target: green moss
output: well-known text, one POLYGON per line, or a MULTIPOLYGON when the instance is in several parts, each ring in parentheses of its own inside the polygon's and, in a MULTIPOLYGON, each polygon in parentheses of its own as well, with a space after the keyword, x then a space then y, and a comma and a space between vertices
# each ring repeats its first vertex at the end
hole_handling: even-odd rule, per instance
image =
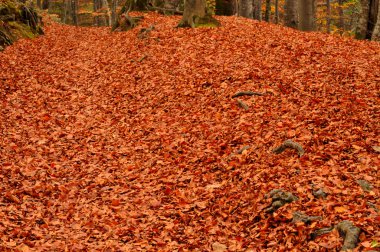
POLYGON ((8 24, 12 31, 12 34, 17 38, 21 38, 23 37, 28 38, 32 38, 36 37, 36 36, 28 25, 15 21, 10 21, 12 22, 8 22, 8 24))
POLYGON ((28 7, 24 4, 15 0, 7 0, 0 3, 0 50, 11 44, 15 41, 21 38, 33 38, 40 34, 43 34, 39 21, 40 20, 36 13, 33 9, 28 7))
POLYGON ((204 27, 211 28, 215 28, 220 26, 220 23, 214 18, 210 15, 206 15, 205 17, 201 18, 197 16, 193 17, 194 23, 195 28, 204 27))

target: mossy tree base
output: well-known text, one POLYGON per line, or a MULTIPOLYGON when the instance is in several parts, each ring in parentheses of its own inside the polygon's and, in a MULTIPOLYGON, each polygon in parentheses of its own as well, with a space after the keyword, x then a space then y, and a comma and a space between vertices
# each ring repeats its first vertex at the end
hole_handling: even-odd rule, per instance
POLYGON ((117 20, 116 21, 112 28, 112 31, 127 31, 137 26, 140 21, 140 20, 144 18, 143 16, 135 17, 130 16, 129 13, 134 7, 135 1, 131 0, 126 0, 123 6, 117 16, 117 20))
POLYGON ((201 27, 217 27, 221 26, 220 22, 214 18, 210 15, 205 15, 204 17, 200 17, 196 15, 195 15, 187 18, 185 18, 183 17, 177 27, 183 28, 188 27, 194 28, 201 27))
POLYGON ((182 18, 180 22, 177 27, 189 27, 193 28, 200 27, 216 27, 220 26, 220 24, 216 19, 212 17, 212 13, 213 12, 208 9, 206 4, 206 0, 185 0, 184 11, 182 18))
POLYGON ((24 4, 20 2, 9 0, 0 4, 0 51, 20 38, 32 38, 44 33, 41 27, 41 19, 33 8, 28 7, 24 4))

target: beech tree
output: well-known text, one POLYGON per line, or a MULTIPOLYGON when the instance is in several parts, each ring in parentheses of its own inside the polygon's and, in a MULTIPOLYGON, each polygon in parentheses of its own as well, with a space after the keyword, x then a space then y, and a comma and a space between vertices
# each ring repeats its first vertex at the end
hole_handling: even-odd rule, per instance
POLYGON ((297 7, 297 0, 285 0, 284 11, 285 9, 285 18, 284 16, 285 25, 292 28, 298 28, 298 24, 297 7))
POLYGON ((216 19, 212 17, 212 12, 207 7, 206 0, 185 0, 184 8, 184 12, 181 20, 178 25, 178 27, 191 27, 193 28, 202 26, 211 27, 215 27, 220 26, 220 24, 216 19))
POLYGON ((358 39, 376 39, 379 35, 379 28, 376 28, 380 25, 378 24, 379 20, 378 16, 379 8, 379 0, 361 0, 361 13, 357 27, 355 37, 358 39))
POLYGON ((298 1, 299 13, 299 29, 303 31, 311 31, 315 30, 316 26, 315 21, 315 0, 300 0, 298 1))
POLYGON ((238 11, 239 16, 245 17, 248 18, 253 18, 253 0, 241 0, 240 2, 239 0, 238 11))
POLYGON ((372 35, 371 40, 378 41, 380 41, 380 5, 378 11, 377 15, 377 19, 372 35))
POLYGON ((262 0, 254 0, 254 19, 261 21, 262 19, 262 0))

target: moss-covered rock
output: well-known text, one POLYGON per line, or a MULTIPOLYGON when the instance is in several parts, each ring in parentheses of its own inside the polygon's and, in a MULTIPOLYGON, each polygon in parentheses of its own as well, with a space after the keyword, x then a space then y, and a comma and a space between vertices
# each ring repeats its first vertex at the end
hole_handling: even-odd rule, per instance
POLYGON ((42 25, 41 18, 36 12, 33 8, 27 6, 23 3, 19 2, 15 0, 8 0, 6 1, 0 1, 0 50, 3 50, 6 46, 10 45, 17 40, 21 38, 33 38, 43 33, 41 26, 42 25))

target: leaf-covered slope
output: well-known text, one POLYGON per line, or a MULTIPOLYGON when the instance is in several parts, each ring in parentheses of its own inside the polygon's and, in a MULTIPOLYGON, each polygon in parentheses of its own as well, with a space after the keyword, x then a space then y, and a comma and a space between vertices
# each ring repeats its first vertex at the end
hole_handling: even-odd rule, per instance
POLYGON ((138 36, 139 28, 126 33, 110 33, 106 28, 79 28, 54 24, 46 28, 48 34, 32 41, 21 40, 0 54, 0 95, 1 99, 0 138, 0 218, 1 246, 6 247, 33 247, 47 250, 68 248, 74 250, 82 249, 118 248, 124 251, 198 251, 217 250, 241 251, 251 248, 258 250, 287 250, 338 249, 344 244, 336 230, 311 240, 310 234, 318 229, 332 226, 343 220, 349 220, 362 230, 359 248, 368 247, 380 242, 378 209, 380 208, 378 171, 379 165, 379 111, 380 45, 372 42, 361 42, 314 33, 303 33, 282 27, 234 17, 218 17, 223 26, 217 29, 174 29, 180 18, 146 14, 141 28, 154 24, 156 28, 144 36, 138 36), (266 196, 271 190, 281 188, 292 193, 299 199, 283 206, 273 213, 266 212, 272 201, 266 196), (277 155, 271 151, 288 138, 301 144, 306 152, 300 159, 292 149, 277 155), (264 96, 238 97, 250 107, 244 111, 231 96, 242 90, 262 92, 264 96), (323 218, 307 224, 290 222, 295 211, 323 218), (372 190, 364 192, 356 180, 367 180, 372 186, 372 190), (322 189, 328 194, 326 199, 314 197, 313 191, 322 189), (243 146, 251 147, 237 155, 243 146))

